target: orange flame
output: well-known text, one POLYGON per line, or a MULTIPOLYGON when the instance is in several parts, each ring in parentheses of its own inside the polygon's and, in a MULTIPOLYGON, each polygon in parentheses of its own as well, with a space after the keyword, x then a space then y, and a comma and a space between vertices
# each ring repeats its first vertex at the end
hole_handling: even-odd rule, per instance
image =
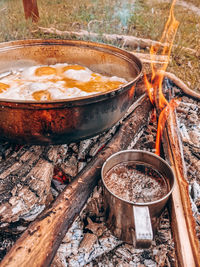
POLYGON ((166 121, 171 112, 176 108, 177 104, 175 104, 175 100, 172 101, 172 103, 168 103, 168 102, 163 94, 162 90, 162 86, 164 77, 164 73, 168 65, 170 57, 172 47, 177 30, 179 23, 174 16, 174 7, 176 0, 173 0, 170 10, 169 17, 167 21, 161 38, 157 45, 151 46, 150 52, 151 58, 151 65, 152 73, 151 82, 148 80, 146 75, 144 75, 144 80, 148 93, 150 100, 153 105, 157 105, 161 111, 158 122, 158 125, 156 141, 156 154, 160 155, 160 140, 163 129, 166 121), (157 67, 155 62, 157 53, 161 50, 161 54, 167 56, 167 61, 162 64, 161 67, 157 67))
POLYGON ((165 123, 168 117, 175 109, 178 105, 179 104, 176 99, 172 99, 168 105, 161 111, 158 122, 158 126, 156 140, 155 154, 160 155, 160 144, 162 133, 164 129, 165 123))
POLYGON ((133 99, 134 92, 135 90, 135 86, 132 86, 129 92, 129 98, 132 99, 133 99))

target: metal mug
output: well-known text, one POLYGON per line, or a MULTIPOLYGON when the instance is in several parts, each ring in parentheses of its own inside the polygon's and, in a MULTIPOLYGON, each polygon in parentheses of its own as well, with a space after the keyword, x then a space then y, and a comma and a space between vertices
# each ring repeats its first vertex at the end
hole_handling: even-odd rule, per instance
POLYGON ((150 152, 139 150, 128 150, 124 151, 121 151, 110 156, 105 162, 102 167, 101 173, 103 184, 103 188, 106 212, 106 222, 108 227, 115 236, 124 241, 137 247, 141 247, 145 248, 150 247, 153 239, 153 232, 155 233, 159 220, 161 214, 173 190, 174 184, 174 175, 172 170, 168 163, 160 157, 150 152), (113 193, 111 189, 107 187, 104 179, 107 172, 115 166, 120 163, 129 161, 144 164, 159 172, 165 180, 168 186, 168 192, 161 198, 155 201, 142 203, 138 202, 131 202, 121 198, 113 193))

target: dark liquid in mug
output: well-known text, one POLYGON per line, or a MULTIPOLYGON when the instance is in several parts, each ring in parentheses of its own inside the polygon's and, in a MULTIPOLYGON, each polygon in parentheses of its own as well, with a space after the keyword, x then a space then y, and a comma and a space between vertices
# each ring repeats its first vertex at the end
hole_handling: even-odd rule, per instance
POLYGON ((155 170, 150 166, 139 163, 128 161, 130 162, 123 162, 116 165, 107 172, 105 176, 104 181, 108 189, 114 194, 123 199, 127 201, 141 203, 150 202, 158 200, 163 197, 168 193, 169 189, 166 180, 159 172, 155 170))

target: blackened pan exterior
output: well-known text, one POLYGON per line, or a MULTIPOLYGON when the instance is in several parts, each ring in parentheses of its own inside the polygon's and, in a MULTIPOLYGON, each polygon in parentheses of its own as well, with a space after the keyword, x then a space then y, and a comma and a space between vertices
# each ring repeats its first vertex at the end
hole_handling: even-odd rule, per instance
POLYGON ((83 41, 61 40, 26 40, 24 41, 17 41, 0 44, 0 73, 20 67, 36 65, 37 64, 53 64, 66 62, 72 64, 79 64, 88 67, 93 71, 110 76, 116 76, 124 78, 129 82, 126 85, 106 93, 101 93, 85 97, 62 100, 57 100, 49 102, 45 101, 38 102, 32 101, 19 101, 4 99, 0 99, 0 141, 5 140, 16 143, 41 144, 59 144, 72 142, 91 137, 112 127, 124 114, 133 101, 134 95, 134 87, 142 72, 142 65, 139 59, 133 55, 125 51, 112 46, 96 43, 83 41))

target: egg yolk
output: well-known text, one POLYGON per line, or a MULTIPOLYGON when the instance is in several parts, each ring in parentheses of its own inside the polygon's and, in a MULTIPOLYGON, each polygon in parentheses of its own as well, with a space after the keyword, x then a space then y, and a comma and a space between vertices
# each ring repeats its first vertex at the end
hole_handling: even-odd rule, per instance
POLYGON ((35 75, 38 76, 49 75, 56 74, 56 69, 52 67, 46 66, 42 67, 40 67, 35 70, 35 75))
POLYGON ((124 83, 117 81, 107 81, 91 80, 91 81, 83 83, 78 84, 78 86, 77 87, 82 90, 89 93, 90 92, 104 92, 118 88, 118 87, 124 83))
POLYGON ((62 72, 64 72, 71 69, 76 70, 85 70, 85 67, 78 65, 70 65, 66 66, 62 68, 62 72))
POLYGON ((102 79, 102 77, 101 76, 96 74, 97 73, 92 73, 91 75, 95 81, 101 81, 102 79))
POLYGON ((10 85, 3 83, 0 82, 0 93, 2 93, 8 89, 9 87, 10 89, 10 85))
POLYGON ((49 101, 53 99, 52 98, 50 92, 46 90, 39 90, 41 91, 37 91, 33 93, 32 94, 33 97, 36 101, 47 100, 49 101))

